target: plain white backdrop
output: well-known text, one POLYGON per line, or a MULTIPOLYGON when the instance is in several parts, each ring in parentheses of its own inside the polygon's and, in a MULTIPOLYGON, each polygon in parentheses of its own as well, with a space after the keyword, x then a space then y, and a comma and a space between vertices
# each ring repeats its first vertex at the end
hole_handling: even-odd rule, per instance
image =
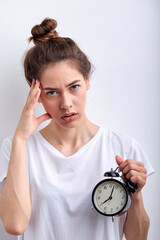
MULTIPOLYGON (((97 124, 105 127, 134 137, 140 142, 148 156, 156 172, 156 173, 149 177, 146 185, 143 191, 145 207, 149 215, 151 221, 148 240, 159 240, 160 230, 158 220, 160 191, 159 190, 159 178, 160 165, 159 161, 160 149, 159 145, 160 141, 160 99, 159 95, 160 85, 160 68, 159 64, 160 60, 160 0, 154 0, 67 0, 34 0, 23 1, 21 0, 6 0, 0 2, 0 27, 1 31, 0 38, 0 109, 1 113, 0 122, 0 143, 3 138, 13 134, 21 114, 29 89, 24 77, 23 68, 23 60, 25 51, 32 45, 27 43, 27 40, 30 35, 30 31, 34 24, 38 24, 46 17, 56 18, 58 25, 57 30, 61 36, 67 36, 73 38, 87 55, 96 68, 91 78, 91 88, 88 93, 88 100, 86 110, 88 117, 97 124)), ((0 240, 16 239, 16 237, 5 234, 3 227, 1 222, 0 227, 0 240)), ((42 107, 38 104, 36 110, 37 116, 43 113, 42 107)))

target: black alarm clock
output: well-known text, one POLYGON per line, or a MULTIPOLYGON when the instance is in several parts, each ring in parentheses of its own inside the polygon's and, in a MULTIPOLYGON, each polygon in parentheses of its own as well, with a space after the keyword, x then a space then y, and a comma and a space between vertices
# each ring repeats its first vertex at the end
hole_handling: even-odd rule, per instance
POLYGON ((114 169, 116 170, 111 169, 111 171, 104 174, 105 178, 106 176, 107 178, 99 182, 94 188, 92 194, 92 198, 93 208, 94 208, 101 214, 108 217, 112 217, 117 216, 122 214, 128 210, 131 204, 131 194, 134 194, 137 190, 137 184, 133 183, 128 179, 127 178, 124 182, 124 178, 117 173, 118 168, 114 169), (116 179, 120 177, 120 180, 116 179))

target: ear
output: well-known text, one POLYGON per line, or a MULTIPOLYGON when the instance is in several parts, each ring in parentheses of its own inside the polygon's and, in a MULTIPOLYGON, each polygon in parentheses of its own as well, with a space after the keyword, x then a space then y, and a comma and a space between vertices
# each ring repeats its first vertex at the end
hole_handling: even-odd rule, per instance
POLYGON ((86 90, 89 90, 90 86, 90 79, 88 75, 85 79, 86 85, 86 90))

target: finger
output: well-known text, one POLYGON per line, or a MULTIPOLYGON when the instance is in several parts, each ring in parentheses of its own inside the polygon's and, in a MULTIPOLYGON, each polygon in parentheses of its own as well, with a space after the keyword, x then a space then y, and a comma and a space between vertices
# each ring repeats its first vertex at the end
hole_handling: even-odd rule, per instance
POLYGON ((42 124, 41 123, 52 118, 48 113, 46 113, 37 118, 38 122, 38 124, 42 124))
POLYGON ((146 182, 146 178, 144 178, 140 176, 134 176, 129 179, 134 183, 137 183, 138 188, 137 186, 137 192, 141 191, 144 186, 145 186, 146 182))
POLYGON ((30 86, 32 89, 35 84, 36 81, 37 80, 33 79, 30 85, 30 86))
POLYGON ((36 81, 34 80, 33 79, 33 83, 29 92, 29 96, 34 96, 36 93, 40 85, 40 83, 37 79, 36 81))
POLYGON ((123 163, 123 159, 118 155, 117 154, 115 158, 117 163, 120 167, 121 163, 123 163))
POLYGON ((129 171, 134 170, 138 172, 143 172, 141 173, 147 174, 147 170, 143 167, 140 166, 135 163, 131 163, 129 164, 124 168, 123 168, 122 172, 125 174, 127 174, 129 171))
POLYGON ((35 95, 35 102, 37 103, 41 93, 41 89, 39 88, 37 88, 37 91, 35 95))
POLYGON ((33 88, 36 82, 35 78, 34 80, 33 78, 30 84, 29 82, 30 89, 34 89, 33 88))
POLYGON ((37 81, 33 87, 32 89, 31 87, 26 103, 26 109, 31 110, 31 109, 34 110, 35 106, 35 105, 38 101, 41 91, 39 87, 39 82, 37 81))
POLYGON ((144 164, 138 161, 132 159, 128 159, 124 161, 123 161, 120 166, 120 170, 122 171, 127 165, 131 166, 132 164, 136 164, 137 166, 144 167, 144 164))
POLYGON ((146 174, 142 173, 144 172, 140 172, 133 170, 131 170, 124 176, 128 179, 130 179, 135 176, 139 176, 145 179, 146 179, 146 174))

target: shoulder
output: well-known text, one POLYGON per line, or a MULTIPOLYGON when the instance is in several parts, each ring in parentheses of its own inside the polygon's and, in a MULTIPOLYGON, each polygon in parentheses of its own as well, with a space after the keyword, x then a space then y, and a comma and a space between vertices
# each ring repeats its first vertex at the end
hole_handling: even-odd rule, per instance
POLYGON ((103 135, 102 133, 103 139, 107 149, 112 149, 113 152, 120 155, 122 158, 126 159, 135 157, 135 155, 139 155, 143 153, 144 153, 143 149, 140 143, 132 136, 122 133, 118 131, 113 130, 109 130, 103 129, 103 135))
MULTIPOLYGON (((3 139, 2 140, 0 144, 0 152, 2 153, 6 152, 6 153, 11 151, 13 136, 14 135, 9 135, 11 136, 8 136, 3 139)), ((30 137, 27 142, 27 146, 32 146, 30 145, 34 146, 37 143, 40 138, 40 135, 38 131, 36 132, 31 136, 30 137)))
POLYGON ((108 144, 112 144, 110 145, 117 147, 115 146, 125 149, 126 152, 132 145, 132 141, 133 143, 134 138, 126 134, 124 134, 120 132, 114 130, 103 128, 102 129, 103 135, 102 133, 103 138, 107 140, 108 144))
POLYGON ((135 137, 124 134, 117 131, 108 130, 108 131, 104 129, 103 132, 104 138, 105 138, 109 140, 106 142, 108 144, 108 148, 106 145, 106 148, 109 152, 110 150, 116 155, 120 155, 124 160, 129 159, 133 159, 144 163, 146 170, 147 168, 148 175, 149 175, 154 172, 154 170, 143 148, 141 144, 135 137))
POLYGON ((30 136, 27 142, 27 145, 36 144, 41 140, 41 135, 39 131, 38 130, 34 132, 33 135, 30 136))
POLYGON ((126 145, 130 144, 131 144, 131 143, 133 139, 134 138, 130 136, 120 132, 113 130, 109 130, 110 138, 111 138, 113 142, 114 141, 118 142, 122 144, 128 144, 126 145))

